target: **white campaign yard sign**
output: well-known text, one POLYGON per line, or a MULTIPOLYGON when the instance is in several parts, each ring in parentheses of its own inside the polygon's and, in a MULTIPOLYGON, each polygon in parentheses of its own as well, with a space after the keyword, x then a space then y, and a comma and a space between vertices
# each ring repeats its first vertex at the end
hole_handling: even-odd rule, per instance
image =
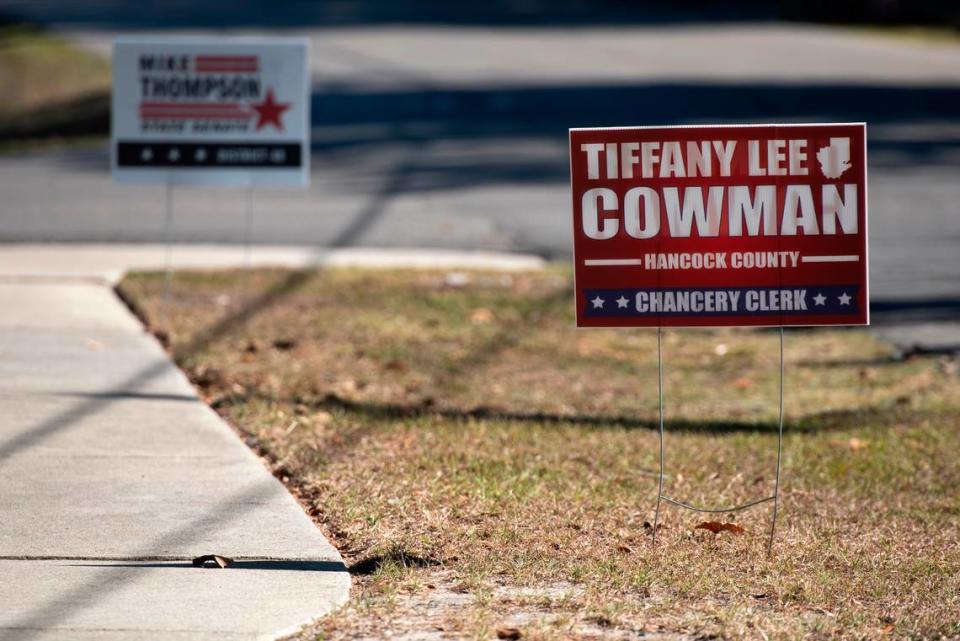
POLYGON ((309 123, 308 42, 300 38, 182 38, 117 38, 113 53, 112 133, 112 170, 115 181, 126 183, 162 183, 186 185, 281 186, 306 186, 309 181, 309 123))

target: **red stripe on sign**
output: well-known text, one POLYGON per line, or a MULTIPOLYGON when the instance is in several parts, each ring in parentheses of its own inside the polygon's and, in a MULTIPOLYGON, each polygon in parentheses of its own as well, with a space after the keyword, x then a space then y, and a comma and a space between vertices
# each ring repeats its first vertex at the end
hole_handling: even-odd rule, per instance
POLYGON ((150 117, 177 116, 248 117, 251 113, 239 105, 229 103, 221 104, 187 103, 180 104, 174 103, 143 103, 140 107, 139 111, 141 115, 150 117))
POLYGON ((197 65, 195 72, 198 73, 257 73, 258 70, 256 66, 243 66, 235 65, 227 66, 219 65, 215 66, 211 65, 197 65))
POLYGON ((197 60, 196 65, 200 66, 204 65, 225 66, 243 66, 254 67, 258 66, 258 61, 254 60, 250 61, 242 60, 197 60))
POLYGON ((184 110, 178 111, 163 110, 159 111, 146 110, 139 112, 143 115, 160 116, 188 115, 207 116, 247 116, 251 114, 238 110, 234 111, 211 111, 207 110, 197 111, 184 110))
POLYGON ((209 109, 184 107, 169 109, 166 108, 162 109, 145 107, 140 109, 141 112, 164 113, 177 113, 181 112, 204 113, 247 113, 247 110, 239 108, 225 108, 209 109))
POLYGON ((233 110, 242 108, 241 103, 190 103, 152 102, 144 102, 140 104, 140 109, 169 109, 173 110, 184 109, 206 109, 233 110))
POLYGON ((142 119, 162 119, 185 120, 193 119, 196 120, 249 120, 252 115, 244 113, 212 113, 208 112, 202 113, 191 113, 187 112, 179 113, 168 113, 170 112, 156 113, 151 112, 139 114, 142 119))
POLYGON ((259 59, 254 55, 224 55, 220 56, 216 55, 197 55, 196 58, 197 62, 204 61, 232 61, 255 62, 259 59))
POLYGON ((141 109, 140 113, 168 114, 179 113, 215 114, 244 114, 249 112, 239 109, 210 110, 208 109, 141 109))
POLYGON ((197 72, 206 73, 218 72, 226 73, 256 72, 259 68, 258 56, 222 56, 202 55, 195 58, 195 68, 197 72))
POLYGON ((254 67, 250 68, 232 67, 228 68, 218 67, 198 67, 195 71, 195 73, 202 74, 216 73, 225 74, 248 74, 257 73, 258 69, 254 67))

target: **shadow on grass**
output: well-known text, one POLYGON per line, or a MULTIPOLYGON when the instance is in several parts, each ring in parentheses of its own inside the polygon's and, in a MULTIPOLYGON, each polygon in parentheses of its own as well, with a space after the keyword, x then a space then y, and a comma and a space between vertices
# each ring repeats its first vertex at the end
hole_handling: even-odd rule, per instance
MULTIPOLYGON (((350 400, 331 393, 319 399, 299 398, 287 399, 250 392, 243 394, 225 396, 211 404, 216 410, 228 404, 244 404, 254 399, 274 403, 293 403, 305 406, 313 410, 338 411, 373 421, 388 421, 439 418, 458 422, 479 421, 516 422, 552 426, 576 426, 594 429, 636 429, 659 430, 659 419, 613 414, 562 414, 536 411, 525 412, 486 407, 460 408, 438 407, 431 401, 418 404, 400 404, 350 400)), ((918 414, 906 404, 896 404, 888 406, 875 406, 861 409, 833 410, 813 413, 785 421, 783 431, 806 434, 869 427, 887 427, 908 419, 916 420, 918 414)), ((664 426, 667 431, 716 434, 776 431, 775 421, 666 419, 664 426)), ((936 417, 936 412, 923 412, 925 416, 936 417)))
POLYGON ((385 567, 391 565, 400 565, 406 568, 422 568, 435 567, 441 565, 441 561, 430 558, 425 558, 412 555, 401 549, 395 549, 386 553, 365 558, 354 563, 348 567, 348 571, 354 575, 366 576, 375 574, 385 567))
POLYGON ((52 103, 0 119, 0 146, 9 147, 19 143, 32 142, 50 139, 72 139, 108 135, 110 127, 110 96, 107 91, 90 93, 80 96, 52 103))
MULTIPOLYGON (((332 393, 319 398, 303 398, 287 399, 252 391, 245 394, 229 394, 212 403, 215 410, 225 404, 243 403, 255 399, 274 403, 291 401, 316 409, 339 410, 374 420, 396 420, 438 417, 455 421, 479 420, 535 423, 543 425, 570 425, 601 429, 610 428, 659 430, 659 421, 655 418, 607 414, 562 414, 539 411, 520 411, 490 407, 461 408, 438 406, 431 400, 416 404, 383 403, 351 400, 332 393)), ((318 274, 318 269, 294 271, 249 301, 247 305, 194 335, 186 344, 172 347, 173 358, 182 366, 186 360, 228 334, 262 311, 280 303, 287 297, 303 287, 318 274)), ((907 411, 915 418, 907 405, 890 405, 855 409, 818 412, 787 420, 783 426, 787 433, 813 433, 857 428, 887 426, 905 420, 907 411)), ((513 325, 476 348, 462 361, 457 364, 455 375, 474 373, 495 358, 497 354, 522 340, 523 335, 534 333, 538 328, 536 313, 530 313, 520 325, 513 325)), ((776 423, 769 420, 700 420, 668 418, 664 427, 669 431, 711 433, 715 434, 776 431, 776 423)), ((149 328, 151 321, 133 299, 118 288, 118 293, 130 308, 149 328)), ((545 304, 570 295, 569 288, 561 288, 544 299, 545 304)), ((887 359, 858 363, 863 366, 893 364, 896 358, 887 359)), ((807 366, 832 366, 828 364, 808 363, 807 366)))
POLYGON ((115 288, 116 294, 131 311, 166 347, 171 348, 174 359, 179 364, 186 358, 198 353, 236 328, 241 326, 260 312, 277 304, 316 276, 317 270, 309 269, 294 271, 259 295, 249 300, 244 306, 197 333, 183 346, 170 346, 169 335, 150 317, 139 303, 121 285, 115 288))
MULTIPOLYGON (((334 408, 375 419, 401 419, 436 416, 457 420, 498 420, 525 421, 551 425, 581 425, 593 428, 626 428, 657 429, 658 423, 649 419, 620 416, 564 415, 536 412, 528 413, 479 408, 469 410, 359 402, 328 395, 314 402, 315 407, 334 408)), ((80 420, 94 416, 119 396, 137 393, 142 386, 168 371, 169 365, 164 362, 148 365, 115 386, 110 393, 87 398, 77 406, 44 421, 0 445, 0 461, 35 446, 54 435, 76 426, 80 420)), ((119 580, 109 575, 98 575, 68 590, 62 591, 11 620, 11 627, 24 630, 23 638, 37 637, 45 628, 62 621, 129 583, 130 579, 119 580)), ((155 538, 146 542, 138 552, 147 555, 174 543, 195 541, 203 535, 235 521, 245 512, 244 505, 264 500, 274 492, 272 481, 227 496, 217 507, 174 529, 159 533, 155 538)), ((197 333, 186 343, 174 350, 174 357, 180 361, 204 349, 263 310, 280 303, 311 280, 317 271, 295 271, 252 299, 241 309, 197 333)), ((866 409, 815 413, 787 423, 787 431, 812 432, 853 427, 890 425, 901 420, 906 409, 895 406, 890 408, 876 407, 866 409)), ((770 425, 762 422, 723 421, 684 421, 670 420, 667 429, 715 432, 759 431, 770 425)), ((440 563, 396 551, 362 560, 348 568, 354 574, 373 573, 391 563, 422 567, 440 563)), ((122 299, 150 326, 149 320, 132 300, 118 289, 122 299)), ((479 354, 475 363, 482 364, 484 354, 479 354)), ((247 400, 239 396, 228 399, 240 402, 247 400)))
POLYGON ((872 368, 899 365, 903 363, 909 358, 922 355, 918 353, 914 354, 907 354, 899 352, 891 355, 868 358, 850 358, 820 361, 814 360, 803 360, 790 364, 794 367, 813 369, 872 368))

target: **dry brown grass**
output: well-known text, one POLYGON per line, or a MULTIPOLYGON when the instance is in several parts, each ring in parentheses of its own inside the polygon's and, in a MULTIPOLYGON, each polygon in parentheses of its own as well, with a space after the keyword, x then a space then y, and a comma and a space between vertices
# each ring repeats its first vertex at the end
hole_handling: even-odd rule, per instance
POLYGON ((21 124, 20 120, 26 117, 36 120, 41 114, 49 112, 45 118, 65 120, 71 114, 57 115, 56 110, 69 112, 80 100, 103 97, 105 106, 110 87, 110 69, 108 61, 91 53, 80 50, 55 36, 25 25, 0 25, 0 84, 5 94, 0 105, 0 131, 17 130, 21 124))
MULTIPOLYGON (((218 411, 240 429, 294 488, 358 572, 351 605, 301 635, 305 638, 453 637, 634 638, 642 632, 655 638, 935 638, 960 636, 960 495, 960 399, 956 360, 932 357, 901 360, 864 330, 788 331, 784 476, 778 533, 772 559, 765 554, 770 506, 718 517, 746 528, 744 536, 694 529, 701 516, 666 506, 656 548, 651 543, 657 464, 655 331, 574 331, 568 271, 559 268, 523 275, 469 273, 466 285, 444 273, 337 270, 314 273, 254 272, 246 295, 237 274, 177 274, 171 308, 161 313, 162 275, 139 275, 126 279, 122 288, 160 332, 169 332, 171 351, 218 411)), ((777 396, 777 334, 767 331, 665 331, 664 346, 668 424, 666 494, 697 503, 728 505, 771 493, 777 396)))

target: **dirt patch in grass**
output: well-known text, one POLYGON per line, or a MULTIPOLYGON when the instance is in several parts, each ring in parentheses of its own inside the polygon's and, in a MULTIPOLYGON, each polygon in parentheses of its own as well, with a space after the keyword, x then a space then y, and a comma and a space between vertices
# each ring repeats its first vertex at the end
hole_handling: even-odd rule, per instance
MULTIPOLYGON (((569 271, 554 268, 527 274, 336 270, 316 272, 255 271, 246 279, 237 273, 177 274, 169 306, 162 308, 163 275, 129 276, 121 287, 213 406, 264 454, 354 566, 356 588, 349 606, 300 634, 304 638, 636 638, 927 638, 960 636, 960 463, 960 384, 956 360, 944 357, 897 360, 893 349, 861 330, 787 331, 785 468, 774 556, 765 555, 771 506, 707 518, 667 505, 655 548, 651 541, 658 463, 655 331, 576 331, 573 326, 569 271), (706 520, 737 524, 741 533, 696 528, 706 520)), ((752 330, 685 330, 664 332, 667 422, 665 494, 694 504, 726 506, 766 496, 773 490, 778 354, 778 333, 752 330)))
POLYGON ((0 84, 4 89, 4 99, 0 105, 0 147, 8 148, 29 139, 106 134, 109 124, 110 69, 108 61, 89 52, 78 49, 62 39, 29 25, 15 24, 0 25, 0 84))

